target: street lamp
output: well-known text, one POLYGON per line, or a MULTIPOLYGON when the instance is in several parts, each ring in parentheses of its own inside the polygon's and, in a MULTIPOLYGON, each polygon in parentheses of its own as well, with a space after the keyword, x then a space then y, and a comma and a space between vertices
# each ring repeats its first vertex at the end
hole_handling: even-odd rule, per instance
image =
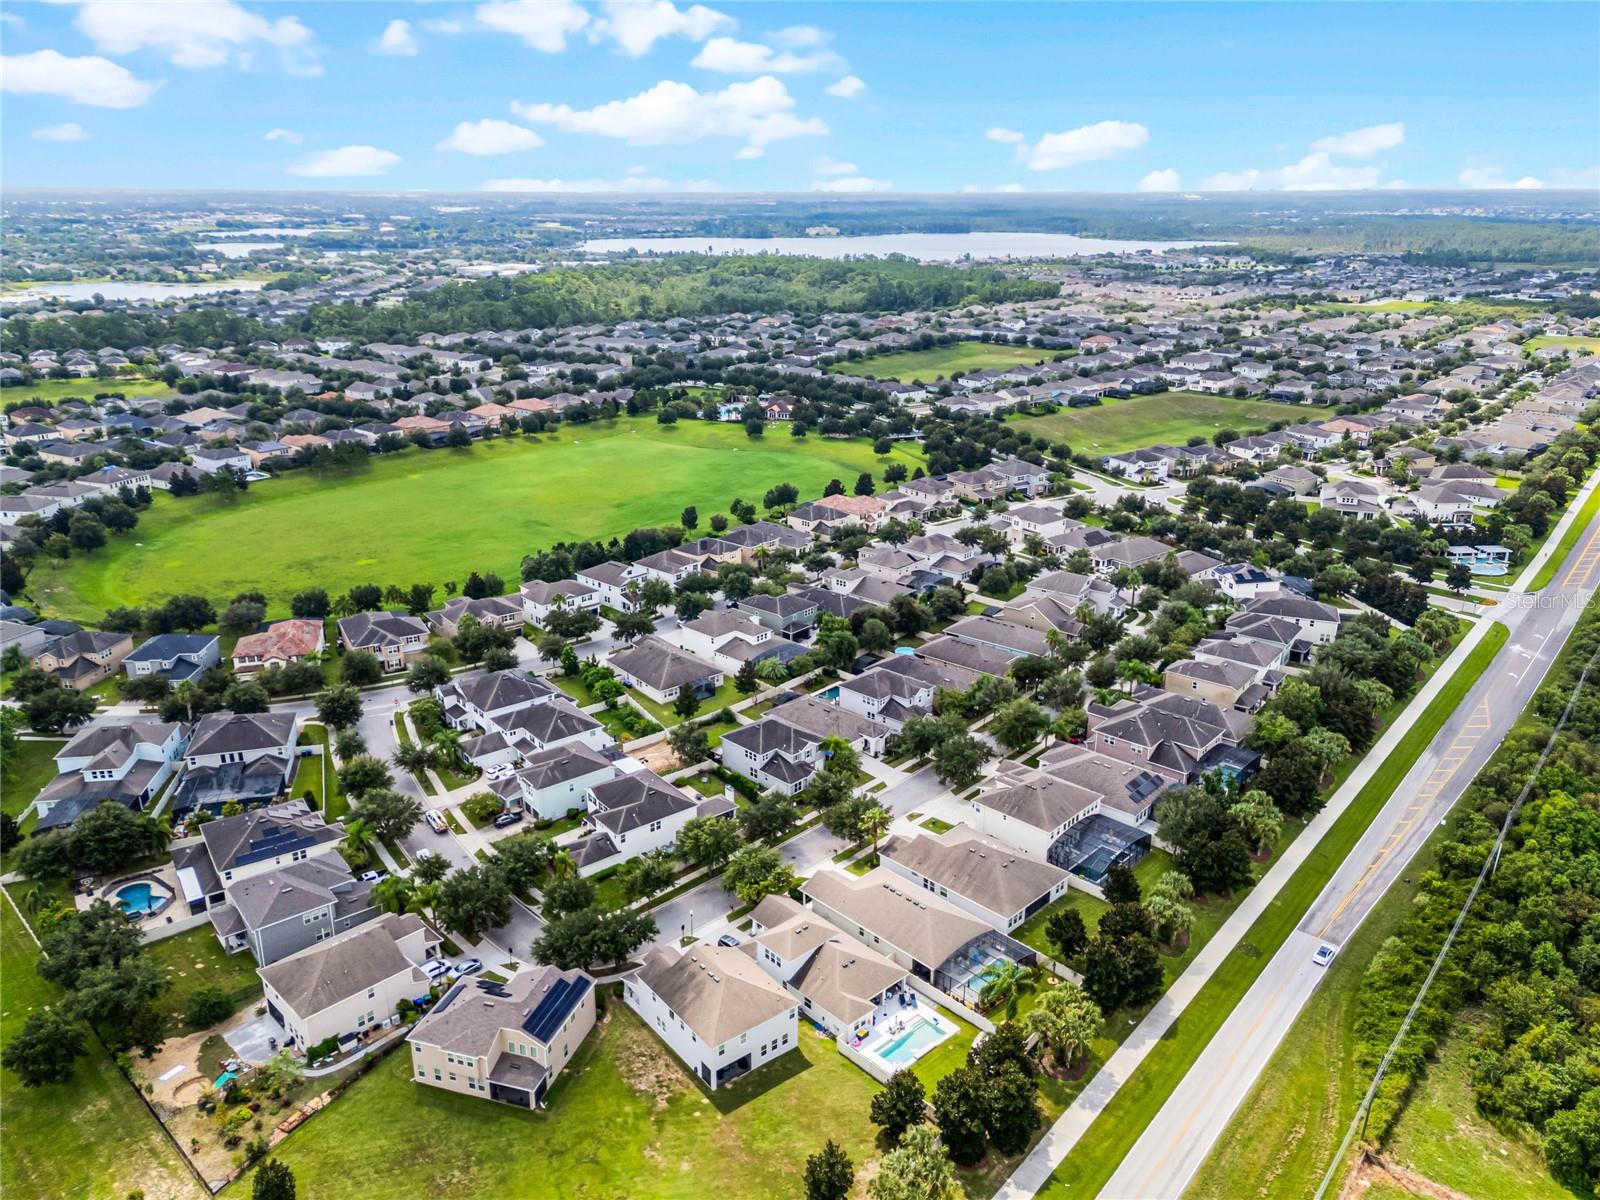
POLYGON ((694 930, 694 912, 691 908, 688 913, 688 932, 689 936, 693 936, 694 930))

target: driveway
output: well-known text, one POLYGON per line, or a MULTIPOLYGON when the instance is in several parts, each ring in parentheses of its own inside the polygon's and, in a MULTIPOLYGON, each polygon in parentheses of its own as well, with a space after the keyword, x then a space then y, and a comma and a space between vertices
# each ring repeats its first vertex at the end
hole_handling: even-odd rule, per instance
POLYGON ((275 1052, 274 1045, 280 1047, 286 1042, 286 1033, 270 1015, 263 1015, 236 1029, 225 1031, 224 1036, 236 1056, 249 1063, 260 1064, 267 1062, 275 1052))

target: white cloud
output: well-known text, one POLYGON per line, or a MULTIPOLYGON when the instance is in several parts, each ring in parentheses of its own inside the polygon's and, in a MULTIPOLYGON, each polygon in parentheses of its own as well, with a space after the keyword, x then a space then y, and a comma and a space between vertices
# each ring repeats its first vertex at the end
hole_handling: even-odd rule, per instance
POLYGON ((1334 163, 1326 152, 1312 152, 1295 163, 1269 170, 1250 169, 1232 172, 1221 172, 1208 177, 1201 185, 1201 191, 1270 190, 1305 191, 1334 190, 1367 190, 1379 186, 1380 167, 1374 166, 1353 166, 1334 163))
POLYGON ((269 130, 264 136, 264 140, 271 141, 281 141, 291 144, 298 145, 302 143, 304 139, 302 134, 292 130, 280 127, 269 130))
POLYGON ((1012 182, 996 185, 964 184, 957 191, 963 194, 992 194, 996 193, 1007 194, 1024 192, 1025 188, 1019 183, 1012 182))
POLYGON ((293 15, 269 19, 228 0, 188 0, 184 3, 127 3, 120 0, 90 0, 79 7, 75 25, 103 51, 121 55, 148 48, 162 52, 176 67, 207 68, 233 63, 247 67, 258 44, 275 48, 287 69, 302 74, 319 74, 321 69, 315 59, 312 31, 293 15))
POLYGON ((388 23, 378 41, 377 48, 379 53, 401 56, 416 56, 419 52, 419 47, 412 33, 410 23, 401 19, 395 19, 388 23))
POLYGON ((420 24, 426 32, 443 35, 455 35, 463 32, 464 26, 460 21, 444 19, 425 19, 420 24))
POLYGON ((1014 144, 1022 142, 1026 137, 1022 132, 1003 127, 991 127, 985 132, 986 139, 1003 144, 1014 144))
POLYGON ((1137 186, 1139 192, 1175 192, 1180 190, 1180 175, 1174 168, 1152 170, 1142 177, 1137 186))
POLYGON ((545 144, 543 138, 535 132, 508 121, 489 118, 474 122, 461 121, 449 136, 439 142, 435 148, 440 151, 452 151, 479 156, 497 155, 535 149, 545 144))
POLYGON ((566 105, 512 103, 513 112, 530 122, 555 126, 563 131, 620 139, 636 146, 694 142, 709 137, 734 137, 757 149, 793 137, 826 135, 829 127, 818 118, 800 118, 793 112, 794 100, 780 80, 769 75, 752 80, 735 83, 719 91, 700 92, 688 84, 665 80, 632 97, 578 111, 566 105))
POLYGON ((76 122, 67 122, 43 127, 34 130, 31 135, 33 139, 62 143, 86 141, 90 135, 76 122))
POLYGON ((858 169, 855 163, 834 160, 827 156, 823 156, 818 160, 815 170, 818 175, 848 175, 856 173, 858 169))
POLYGON ((853 99, 866 90, 867 85, 857 75, 846 75, 824 89, 825 93, 830 96, 843 99, 853 99))
POLYGON ((810 185, 813 192, 847 193, 886 192, 892 190, 892 182, 885 180, 879 180, 861 176, 849 176, 815 181, 810 185))
POLYGON ((0 24, 13 29, 21 29, 25 28, 27 23, 25 19, 14 12, 7 11, 5 12, 0 12, 0 24))
POLYGON ((1395 122, 1366 127, 1341 134, 1320 139, 1313 143, 1312 150, 1337 157, 1360 158, 1369 158, 1380 152, 1397 148, 1405 142, 1405 128, 1403 123, 1395 122))
POLYGON ((1043 135, 1034 145, 1018 144, 1017 159, 1031 170, 1040 171, 1066 169, 1090 162, 1102 160, 1142 147, 1150 139, 1147 127, 1137 123, 1108 120, 1057 133, 1043 135))
POLYGON ((623 54, 632 57, 640 57, 648 53, 657 41, 670 36, 682 36, 699 43, 714 33, 732 28, 738 23, 725 14, 698 4, 680 10, 668 0, 606 0, 603 17, 592 27, 595 38, 607 37, 614 41, 623 54))
POLYGON ((742 147, 736 152, 735 157, 738 160, 753 160, 762 158, 766 155, 763 146, 747 145, 742 147))
POLYGON ((838 55, 826 49, 809 53, 779 52, 763 44, 739 41, 730 37, 715 37, 705 44, 690 65, 702 69, 724 73, 753 75, 762 73, 793 74, 842 70, 844 65, 838 55))
POLYGON ((57 96, 81 104, 107 108, 131 108, 144 105, 160 84, 140 80, 125 68, 105 58, 97 56, 70 57, 49 49, 25 54, 0 57, 0 92, 57 96))
POLYGON ((345 145, 340 148, 315 152, 287 168, 287 174, 310 178, 331 178, 382 175, 401 161, 401 157, 393 152, 368 145, 345 145))
POLYGON ((1462 168, 1456 180, 1460 186, 1473 189, 1522 190, 1538 189, 1544 186, 1538 178, 1531 176, 1526 176, 1513 180, 1508 178, 1502 167, 1495 165, 1462 168))
POLYGON ((567 37, 584 29, 590 22, 589 12, 570 0, 497 0, 477 6, 475 12, 477 20, 486 27, 520 37, 528 46, 545 53, 559 53, 565 50, 567 37))

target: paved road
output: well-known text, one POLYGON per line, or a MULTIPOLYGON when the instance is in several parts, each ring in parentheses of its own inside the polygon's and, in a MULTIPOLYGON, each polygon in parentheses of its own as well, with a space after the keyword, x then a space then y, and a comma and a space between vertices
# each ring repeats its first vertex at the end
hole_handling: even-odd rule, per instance
POLYGON ((1100 1195, 1108 1200, 1179 1198, 1325 974, 1310 958, 1323 941, 1337 947, 1347 941, 1466 789, 1528 703, 1600 581, 1600 524, 1598 520, 1583 534, 1550 585, 1540 592, 1510 594, 1494 612, 1511 632, 1505 646, 1416 763, 1293 932, 1157 1114, 1100 1195))

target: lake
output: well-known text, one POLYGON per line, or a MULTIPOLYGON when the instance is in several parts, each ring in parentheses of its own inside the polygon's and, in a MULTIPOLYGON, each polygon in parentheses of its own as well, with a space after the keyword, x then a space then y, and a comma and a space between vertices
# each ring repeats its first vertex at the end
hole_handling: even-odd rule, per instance
POLYGON ((195 243, 194 249, 200 252, 216 254, 229 258, 239 258, 248 257, 252 252, 277 249, 283 246, 282 241, 239 241, 237 242, 205 243, 195 243))
POLYGON ((7 302, 50 299, 70 301, 89 300, 98 295, 108 301, 157 301, 189 298, 231 291, 258 291, 265 285, 261 281, 227 280, 214 283, 179 284, 154 282, 46 283, 8 292, 0 298, 7 302))
POLYGON ((1155 252, 1220 244, 1188 241, 1142 241, 1087 238, 1063 234, 1011 232, 982 232, 949 234, 916 233, 864 236, 792 237, 763 238, 682 236, 590 239, 578 248, 591 253, 624 253, 632 250, 641 253, 784 254, 829 258, 900 255, 924 261, 951 261, 967 257, 975 259, 1025 258, 1065 258, 1116 253, 1155 252))

